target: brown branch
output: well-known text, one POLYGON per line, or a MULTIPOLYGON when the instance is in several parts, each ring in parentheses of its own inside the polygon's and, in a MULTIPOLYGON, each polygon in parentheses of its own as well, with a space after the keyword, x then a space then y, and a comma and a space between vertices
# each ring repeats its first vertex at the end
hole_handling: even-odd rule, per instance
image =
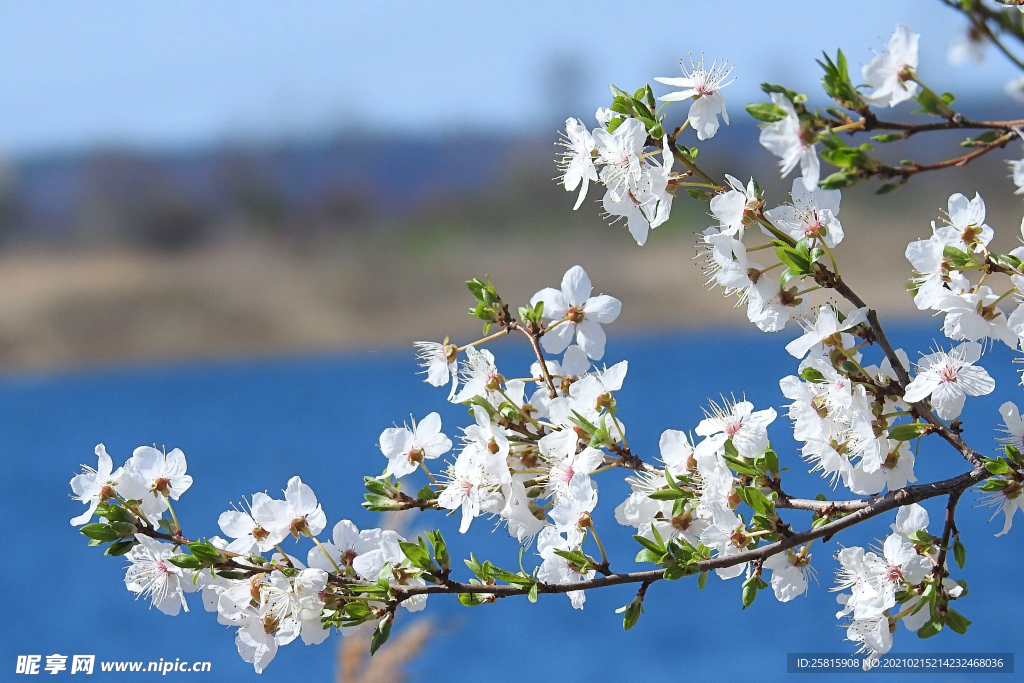
POLYGON ((1010 132, 1015 128, 1024 126, 1024 119, 996 121, 977 121, 964 117, 957 112, 950 118, 942 121, 916 124, 880 120, 870 109, 866 109, 861 113, 864 122, 863 127, 859 130, 867 132, 871 131, 888 130, 904 132, 906 139, 918 133, 948 130, 968 130, 972 129, 991 130, 1001 130, 1005 132, 1010 132))
POLYGON ((540 371, 548 389, 549 398, 556 398, 557 394, 553 380, 547 367, 543 352, 539 344, 539 340, 543 333, 538 330, 535 332, 530 330, 513 320, 506 322, 506 327, 510 330, 515 330, 520 332, 526 336, 529 341, 537 359, 540 367, 540 371))
POLYGON ((958 533, 956 529, 955 518, 955 509, 962 492, 963 491, 955 491, 950 493, 949 499, 946 508, 946 513, 944 529, 940 542, 936 565, 933 571, 938 581, 945 577, 948 573, 945 567, 945 562, 951 536, 958 533))
MULTIPOLYGON (((697 563, 697 571, 706 571, 759 561, 815 539, 829 537, 842 530, 893 509, 941 495, 959 493, 989 476, 987 469, 979 468, 953 478, 933 483, 903 488, 880 497, 864 507, 846 516, 816 528, 797 533, 771 544, 732 555, 714 557, 697 563)), ((556 584, 538 583, 537 593, 563 593, 631 583, 651 583, 664 579, 664 569, 613 574, 575 582, 556 584)), ((430 594, 474 593, 494 595, 500 597, 526 594, 530 590, 512 585, 486 585, 451 582, 445 585, 412 586, 393 589, 398 603, 414 595, 430 594)))
POLYGON ((1017 134, 1011 130, 993 141, 968 154, 939 162, 928 164, 920 164, 916 162, 900 166, 893 166, 875 162, 871 168, 865 168, 862 175, 866 178, 874 176, 879 176, 883 178, 900 178, 905 179, 922 172, 954 167, 964 167, 971 161, 997 148, 1005 147, 1017 134))
MULTIPOLYGON (((981 462, 981 455, 965 443, 959 435, 952 430, 930 410, 923 401, 910 406, 914 415, 926 421, 933 427, 933 431, 949 443, 973 465, 978 466, 981 462)), ((891 345, 874 309, 869 309, 868 322, 874 338, 888 359, 897 377, 901 390, 906 388, 910 381, 909 373, 891 345)), ((818 264, 818 272, 814 278, 824 286, 833 289, 856 307, 863 308, 868 306, 839 276, 828 270, 825 266, 818 264)))

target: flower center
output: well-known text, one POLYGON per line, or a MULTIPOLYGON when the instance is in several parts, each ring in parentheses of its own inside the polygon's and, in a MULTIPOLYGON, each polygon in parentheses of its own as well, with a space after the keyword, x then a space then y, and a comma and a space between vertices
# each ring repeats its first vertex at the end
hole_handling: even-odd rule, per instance
POLYGON ((953 382, 957 380, 957 370, 953 365, 948 365, 940 371, 939 376, 940 381, 945 382, 953 382))
POLYGON ((583 310, 575 306, 568 308, 566 313, 566 317, 570 322, 574 323, 578 323, 584 321, 585 314, 583 310))

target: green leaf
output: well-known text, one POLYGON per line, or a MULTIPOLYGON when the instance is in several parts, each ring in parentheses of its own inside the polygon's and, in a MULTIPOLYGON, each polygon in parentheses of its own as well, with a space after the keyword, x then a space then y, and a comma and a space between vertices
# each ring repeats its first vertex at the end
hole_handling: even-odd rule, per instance
POLYGON ((677 580, 687 575, 687 570, 685 566, 677 563, 670 563, 665 567, 664 576, 665 580, 673 581, 677 580))
POLYGON ((1002 459, 990 459, 985 462, 985 467, 990 473, 998 475, 1005 475, 1011 473, 1012 471, 1011 467, 1002 459))
POLYGON ((203 564, 197 557, 187 554, 175 554, 168 558, 169 561, 176 566, 186 569, 197 569, 202 568, 203 564))
POLYGON ((839 189, 856 183, 858 181, 845 172, 841 171, 832 174, 819 182, 819 186, 825 189, 839 189))
POLYGON ((745 609, 751 605, 755 600, 758 588, 757 587, 757 577, 752 575, 752 576, 745 580, 742 586, 742 591, 741 595, 742 599, 743 609, 745 609))
POLYGON ((380 621, 371 638, 371 656, 387 641, 390 635, 392 623, 394 617, 393 613, 389 613, 380 621))
POLYGON ((701 571, 698 580, 698 587, 701 591, 704 589, 707 582, 708 575, 708 571, 701 571))
POLYGON ((81 526, 80 533, 91 539, 98 541, 102 543, 116 540, 121 538, 121 534, 113 528, 110 524, 98 523, 94 523, 81 526))
POLYGON ((450 567, 450 557, 447 550, 446 544, 440 531, 436 530, 427 532, 427 536, 432 546, 434 557, 437 563, 442 570, 447 571, 450 567))
POLYGON ((824 69, 825 73, 822 79, 822 84, 826 93, 841 105, 850 109, 856 109, 863 104, 863 100, 849 77, 847 61, 844 54, 839 50, 835 63, 825 53, 823 62, 818 59, 818 64, 824 69))
POLYGON ((95 509, 95 514, 108 520, 108 522, 115 522, 134 523, 137 517, 129 511, 119 505, 107 504, 101 504, 95 509))
POLYGON ((1006 489, 1009 485, 1009 480, 993 477, 988 479, 979 487, 982 491, 989 492, 1000 491, 1006 489))
POLYGON ((416 567, 423 569, 428 568, 431 563, 429 553, 419 544, 410 542, 400 541, 399 545, 406 558, 416 567))
POLYGON ((745 109, 752 117, 760 121, 770 123, 780 121, 786 117, 786 112, 782 109, 773 103, 765 103, 754 103, 746 105, 745 109))
POLYGON ((398 503, 388 496, 379 495, 370 493, 364 495, 365 500, 361 505, 371 511, 381 512, 401 509, 398 503))
POLYGON ((953 546, 953 551, 955 562, 960 569, 963 569, 966 561, 966 548, 957 536, 953 546))
POLYGON ((777 256, 782 263, 786 265, 797 274, 807 274, 810 270, 810 261, 802 254, 798 250, 788 246, 776 246, 775 251, 777 256))
POLYGON ((367 619, 372 618, 373 612, 365 602, 354 601, 346 602, 344 609, 346 614, 354 619, 367 619))
POLYGON ((656 553, 644 548, 639 551, 635 558, 635 562, 644 562, 661 563, 665 553, 656 553))
POLYGON ((889 433, 889 438, 898 441, 908 441, 917 438, 922 435, 925 431, 929 429, 929 425, 921 423, 916 423, 912 424, 905 424, 899 425, 891 429, 889 433))
POLYGON ((943 623, 937 619, 932 619, 917 631, 918 638, 929 638, 939 633, 943 627, 943 623))
POLYGON ((238 580, 246 578, 246 574, 241 571, 216 571, 216 576, 231 580, 238 580))
POLYGON ((654 491, 648 494, 648 497, 654 500, 674 500, 694 497, 690 493, 678 488, 674 489, 669 488, 654 491))
POLYGON ((825 383, 826 381, 822 373, 818 370, 812 367, 806 367, 799 375, 805 380, 814 383, 825 383))
POLYGON ((122 539, 112 543, 104 550, 104 555, 115 556, 120 556, 125 554, 131 550, 138 542, 133 539, 122 539))
POLYGON ((214 564, 223 562, 225 558, 221 551, 207 542, 202 541, 198 541, 187 544, 187 546, 192 554, 204 564, 214 564))
POLYGON ((670 550, 663 545, 659 545, 650 540, 643 537, 638 534, 632 538, 647 550, 659 557, 663 557, 670 550))
POLYGON ((923 529, 919 529, 909 535, 909 539, 918 545, 931 545, 934 541, 934 535, 923 529))
POLYGON ((744 498, 750 507, 756 511, 764 515, 769 516, 774 513, 774 503, 766 497, 764 493, 754 487, 744 487, 744 498))
POLYGON ((623 624, 624 630, 630 630, 637 622, 640 616, 644 611, 642 601, 635 599, 631 603, 616 610, 616 613, 624 613, 623 624))
POLYGON ((885 143, 893 142, 906 139, 905 133, 901 132, 895 133, 888 133, 872 136, 870 139, 880 142, 885 143))
POLYGON ((483 604, 483 599, 480 594, 470 593, 458 593, 458 601, 465 606, 471 607, 483 604))
POLYGON ((538 599, 538 585, 535 581, 531 586, 527 595, 529 602, 536 603, 538 599))
POLYGON ((947 608, 946 616, 944 620, 946 625, 950 627, 954 632, 962 635, 966 633, 969 626, 972 622, 951 608, 947 608))

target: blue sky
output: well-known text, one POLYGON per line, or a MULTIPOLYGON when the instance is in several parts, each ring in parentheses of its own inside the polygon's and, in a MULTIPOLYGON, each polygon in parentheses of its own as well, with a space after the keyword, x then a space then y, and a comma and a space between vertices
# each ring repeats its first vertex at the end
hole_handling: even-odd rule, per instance
POLYGON ((547 129, 570 101, 581 116, 605 99, 607 81, 634 87, 658 75, 675 75, 677 60, 690 52, 733 60, 739 80, 727 92, 737 115, 743 103, 757 97, 757 84, 769 76, 809 90, 818 79, 813 59, 823 50, 842 46, 857 66, 882 44, 899 20, 923 34, 921 74, 939 90, 950 89, 962 97, 986 89, 997 93, 1012 71, 993 54, 982 71, 973 64, 949 70, 943 55, 963 23, 936 0, 862 0, 852 12, 847 3, 786 0, 710 3, 688 0, 637 2, 522 0, 512 3, 447 0, 430 3, 309 0, 299 3, 241 0, 155 2, 151 0, 96 0, 86 3, 0 1, 0 154, 53 151, 107 144, 170 147, 235 139, 260 140, 355 131, 435 135, 467 130, 525 133, 547 129), (569 61, 580 66, 569 87, 577 96, 546 103, 553 63, 569 61))

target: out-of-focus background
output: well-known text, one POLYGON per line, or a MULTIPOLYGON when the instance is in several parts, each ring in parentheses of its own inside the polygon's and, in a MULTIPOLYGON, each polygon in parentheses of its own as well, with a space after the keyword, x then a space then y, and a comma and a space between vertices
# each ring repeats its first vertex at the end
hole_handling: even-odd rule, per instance
MULTIPOLYGON (((756 144, 757 128, 741 106, 762 98, 757 85, 767 79, 815 95, 819 73, 814 58, 843 46, 856 70, 903 20, 923 34, 921 75, 938 91, 951 90, 966 113, 999 116, 1019 109, 1001 89, 1013 71, 991 50, 986 63, 948 67, 947 52, 965 33, 965 23, 935 0, 860 3, 855 19, 839 6, 792 0, 771 3, 737 2, 707 12, 685 3, 542 3, 359 3, 316 0, 296 6, 270 2, 172 3, 6 3, 0 11, 0 318, 0 368, 37 368, 405 346, 414 338, 462 337, 476 328, 464 314, 463 280, 490 273, 510 301, 525 298, 578 262, 592 272, 598 287, 624 300, 622 327, 647 330, 745 322, 702 287, 691 235, 707 226, 706 206, 682 197, 649 249, 641 249, 599 216, 599 191, 574 214, 571 197, 553 182, 556 132, 569 114, 593 124, 593 110, 609 103, 608 82, 632 90, 658 76, 677 75, 679 58, 702 54, 735 62, 737 81, 724 91, 733 123, 701 148, 709 169, 758 179, 780 204, 791 184, 778 180, 773 158, 756 144)), ((853 267, 872 259, 873 277, 863 288, 899 283, 908 275, 901 253, 910 235, 925 235, 951 189, 983 193, 1004 239, 1016 229, 1020 206, 995 154, 962 176, 919 177, 906 189, 878 199, 867 186, 845 193, 842 217, 849 236, 840 256, 853 267)), ((959 150, 953 133, 946 148, 914 146, 916 156, 931 159, 959 150)), ((910 299, 885 298, 885 306, 905 309, 910 299)), ((678 121, 685 105, 668 109, 678 121)))
MULTIPOLYGON (((44 563, 0 599, 6 624, 18 624, 2 647, 6 672, 17 654, 92 653, 105 660, 212 659, 218 682, 259 679, 235 654, 231 634, 203 612, 169 618, 132 601, 121 581, 122 561, 99 557, 66 522, 81 509, 64 498, 69 477, 103 440, 119 463, 140 443, 183 447, 196 482, 178 512, 196 536, 216 534, 215 515, 254 490, 277 491, 294 473, 313 483, 332 523, 349 516, 364 528, 381 522, 359 507, 361 476, 381 470, 376 435, 402 417, 441 409, 449 435, 466 415, 414 375, 411 341, 477 335, 463 281, 488 274, 515 305, 580 263, 598 289, 622 299, 624 312, 609 332, 608 362, 630 358, 630 374, 621 399, 636 448, 653 455, 661 429, 692 429, 705 397, 745 391, 760 407, 784 403, 774 382, 795 367, 781 348, 792 335, 758 336, 739 312, 705 289, 693 237, 708 225, 707 206, 682 197, 644 249, 598 215, 599 190, 575 213, 574 198, 553 182, 556 133, 568 115, 592 124, 594 108, 609 104, 608 82, 630 90, 678 71, 678 59, 701 54, 735 62, 737 81, 724 91, 733 122, 700 148, 709 171, 759 179, 771 204, 784 202, 792 180, 782 180, 742 105, 763 98, 757 84, 767 79, 809 94, 822 107, 815 57, 842 46, 856 72, 901 21, 922 34, 920 75, 936 90, 956 93, 958 109, 971 116, 1020 117, 1020 106, 1002 92, 1013 71, 990 49, 983 64, 948 65, 947 53, 967 31, 964 23, 936 0, 871 0, 850 4, 787 0, 723 3, 481 2, 97 2, 0 2, 0 441, 5 481, 15 494, 0 499, 3 517, 26 531, 19 555, 44 563)), ((568 681, 682 677, 783 679, 787 651, 852 652, 833 616, 830 549, 814 557, 821 577, 808 599, 781 606, 766 594, 741 614, 736 582, 657 586, 639 627, 624 635, 614 609, 632 598, 624 592, 595 592, 582 615, 558 595, 535 606, 509 601, 468 612, 443 596, 431 597, 432 622, 402 619, 399 648, 367 669, 361 642, 340 652, 336 636, 319 648, 290 644, 265 674, 291 680, 394 681, 405 658, 412 680, 517 680, 542 674, 568 681), (745 639, 767 623, 781 645, 745 639)), ((845 274, 869 303, 897 322, 893 335, 915 355, 941 333, 900 291, 910 271, 902 254, 909 239, 925 238, 951 192, 983 193, 1000 247, 1015 246, 1022 209, 1003 159, 1022 155, 1013 144, 959 173, 923 175, 898 192, 876 197, 868 185, 844 191, 841 217, 847 237, 837 252, 845 274)), ((1020 587, 993 583, 982 556, 1010 564, 1020 553, 1019 533, 993 541, 982 510, 960 526, 971 533, 972 631, 967 641, 945 632, 929 642, 897 633, 899 651, 1012 651, 1020 619, 989 607, 1022 599, 1020 587)), ((473 551, 513 567, 516 545, 481 520, 462 538, 451 520, 413 519, 410 529, 441 526, 459 558, 473 551)), ((626 485, 602 480, 600 524, 615 556, 633 557, 633 542, 610 516, 626 485)), ((969 403, 968 436, 989 440, 999 403, 1019 391, 1002 379, 998 394, 969 403)), ((928 161, 958 154, 960 135, 949 134, 889 153, 928 161)), ((773 435, 803 493, 824 489, 817 476, 805 476, 781 418, 773 435)), ((955 473, 960 463, 946 454, 919 458, 919 477, 955 473)), ((885 534, 888 520, 841 540, 853 546, 885 534)), ((504 345, 498 350, 525 372, 529 357, 504 345)), ((1007 378, 1010 354, 1000 348, 993 358, 1007 378)))

